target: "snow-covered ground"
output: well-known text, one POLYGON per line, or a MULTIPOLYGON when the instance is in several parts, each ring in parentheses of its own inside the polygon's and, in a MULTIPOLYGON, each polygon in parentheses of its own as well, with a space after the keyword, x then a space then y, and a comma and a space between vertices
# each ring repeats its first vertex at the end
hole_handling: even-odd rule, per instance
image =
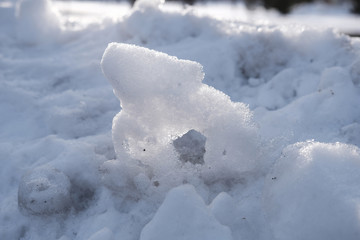
POLYGON ((132 10, 128 4, 85 2, 51 2, 47 0, 22 0, 17 3, 0 2, 0 239, 123 240, 211 239, 218 240, 360 239, 360 40, 340 33, 359 33, 358 17, 347 13, 347 6, 324 13, 324 5, 300 5, 288 18, 259 8, 250 12, 241 5, 197 5, 192 7, 170 4, 163 5, 161 0, 140 0, 132 10))

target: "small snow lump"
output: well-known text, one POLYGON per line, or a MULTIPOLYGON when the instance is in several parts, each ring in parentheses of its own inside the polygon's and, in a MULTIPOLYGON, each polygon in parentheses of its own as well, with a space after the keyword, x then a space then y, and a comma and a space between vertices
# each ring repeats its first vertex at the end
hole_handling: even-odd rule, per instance
POLYGON ((173 141, 173 144, 176 150, 179 154, 180 155, 179 157, 182 162, 189 162, 193 164, 204 164, 204 155, 206 151, 205 149, 206 137, 199 132, 193 129, 184 134, 183 136, 179 137, 173 141))
POLYGON ((18 204, 21 212, 25 214, 38 215, 51 215, 57 213, 65 213, 71 206, 71 201, 70 194, 71 184, 69 179, 65 174, 58 170, 47 166, 41 166, 30 171, 23 176, 18 189, 18 204))

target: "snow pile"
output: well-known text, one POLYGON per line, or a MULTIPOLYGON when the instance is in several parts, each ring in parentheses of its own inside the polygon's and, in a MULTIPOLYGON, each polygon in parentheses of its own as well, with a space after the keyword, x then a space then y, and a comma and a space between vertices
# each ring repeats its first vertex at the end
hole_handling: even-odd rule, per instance
POLYGON ((58 239, 62 240, 105 239, 143 240, 148 239, 246 239, 269 240, 294 239, 359 239, 360 180, 357 173, 359 167, 360 125, 360 41, 327 29, 317 29, 296 25, 270 25, 252 18, 252 14, 245 12, 239 21, 236 8, 224 19, 215 17, 220 9, 215 6, 204 16, 197 12, 198 7, 169 6, 160 0, 141 0, 131 10, 128 4, 80 3, 51 2, 43 0, 21 0, 16 7, 11 2, 0 3, 0 155, 0 239, 58 239))
MULTIPOLYGON (((186 158, 197 157, 201 158, 205 151, 204 159, 193 163, 204 163, 201 172, 206 179, 214 181, 225 176, 230 178, 245 172, 258 171, 260 156, 258 149, 260 141, 257 135, 257 131, 252 121, 250 111, 244 104, 231 102, 228 96, 201 82, 204 76, 201 65, 195 62, 180 60, 162 53, 132 45, 111 43, 107 48, 102 59, 102 69, 113 87, 115 95, 120 99, 122 110, 113 120, 113 140, 118 161, 137 160, 150 167, 156 177, 161 178, 167 176, 169 170, 174 171, 180 166, 179 156, 182 162, 187 162, 186 158), (184 143, 180 136, 184 139, 193 138, 198 138, 198 149, 192 149, 184 143), (194 130, 198 132, 195 137, 194 130), (175 154, 175 149, 180 155, 175 154), (203 146, 206 138, 205 148, 203 146)), ((169 179, 161 179, 161 183, 169 183, 169 179)), ((179 179, 177 184, 181 183, 184 179, 179 179)))
POLYGON ((178 11, 171 11, 164 9, 163 5, 164 1, 160 0, 144 0, 142 1, 137 1, 128 15, 124 17, 124 21, 120 23, 121 35, 126 39, 132 39, 131 43, 142 45, 146 44, 155 47, 155 46, 172 44, 196 38, 202 35, 209 37, 216 35, 217 30, 213 28, 206 27, 217 24, 218 23, 211 18, 198 18, 196 14, 190 9, 185 9, 178 11))
POLYGON ((215 240, 219 239, 232 240, 230 229, 220 224, 214 217, 206 206, 203 200, 196 192, 193 186, 189 185, 184 185, 173 189, 168 193, 163 203, 158 210, 153 218, 143 229, 141 233, 140 240, 172 239, 177 240, 185 239, 192 240, 202 239, 215 240))
POLYGON ((16 10, 17 26, 17 36, 20 42, 28 44, 32 44, 45 43, 54 41, 58 41, 62 30, 61 25, 59 14, 55 8, 53 8, 51 0, 19 0, 17 4, 16 10))
POLYGON ((360 199, 360 176, 358 172, 360 165, 360 149, 342 143, 328 144, 313 142, 304 142, 292 145, 283 150, 282 156, 276 163, 273 171, 268 175, 264 201, 265 209, 271 225, 274 231, 275 239, 358 239, 360 235, 360 217, 359 213, 360 199))

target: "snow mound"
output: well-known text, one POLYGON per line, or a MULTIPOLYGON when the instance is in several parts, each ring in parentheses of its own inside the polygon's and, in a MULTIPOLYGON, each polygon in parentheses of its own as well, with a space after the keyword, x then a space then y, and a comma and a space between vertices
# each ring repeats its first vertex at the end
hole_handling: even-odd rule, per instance
POLYGON ((138 9, 142 10, 149 9, 155 9, 164 4, 165 0, 137 0, 134 5, 134 9, 138 9))
POLYGON ((16 12, 17 24, 17 36, 19 41, 23 43, 30 44, 46 43, 58 40, 61 32, 61 24, 59 14, 56 9, 52 5, 51 0, 19 0, 17 4, 16 12))
POLYGON ((134 6, 130 12, 125 17, 123 22, 121 22, 121 33, 122 37, 126 36, 127 39, 132 39, 132 43, 139 45, 155 46, 172 44, 180 42, 184 40, 196 38, 200 36, 211 36, 217 32, 217 29, 212 28, 211 25, 215 25, 216 21, 214 19, 205 17, 199 18, 192 9, 183 9, 179 11, 170 11, 163 7, 164 0, 144 0, 140 1, 136 1, 134 6))
POLYGON ((113 86, 115 95, 120 99, 122 109, 120 113, 116 115, 113 121, 113 141, 118 160, 123 161, 135 159, 152 168, 154 175, 161 177, 176 169, 180 165, 179 157, 175 150, 180 154, 180 159, 185 162, 184 157, 194 156, 193 150, 185 144, 179 144, 186 138, 199 138, 195 141, 200 140, 196 156, 201 158, 201 154, 206 151, 203 161, 202 176, 216 182, 216 178, 231 177, 232 173, 237 174, 257 170, 259 158, 258 148, 260 143, 256 128, 252 121, 252 114, 245 104, 232 102, 227 95, 207 85, 202 83, 204 75, 201 64, 191 61, 181 60, 163 53, 132 45, 111 43, 105 51, 101 64, 104 74, 113 86), (205 150, 202 146, 206 137, 205 150), (195 130, 199 136, 194 136, 195 130))
POLYGON ((45 166, 43 167, 36 168, 24 175, 20 183, 18 191, 18 202, 21 212, 37 215, 49 215, 57 213, 63 213, 70 209, 71 205, 70 191, 71 187, 69 178, 62 172, 56 169, 45 166))
POLYGON ((140 240, 155 240, 166 239, 181 240, 185 239, 190 240, 197 240, 201 239, 214 240, 231 240, 232 238, 230 229, 220 224, 211 213, 200 196, 196 193, 195 188, 191 185, 183 185, 169 191, 163 203, 158 210, 153 218, 144 228, 141 233, 140 240))
POLYGON ((236 220, 237 208, 236 202, 234 200, 230 195, 225 192, 221 192, 221 193, 217 195, 215 199, 211 202, 210 206, 209 206, 213 214, 220 223, 227 226, 231 226, 236 220))
POLYGON ((340 143, 329 144, 314 142, 304 142, 289 146, 283 151, 282 156, 275 165, 273 171, 268 175, 264 198, 265 209, 274 232, 275 238, 279 240, 286 239, 360 239, 360 218, 359 214, 360 198, 360 176, 358 172, 360 165, 360 150, 356 147, 340 143))

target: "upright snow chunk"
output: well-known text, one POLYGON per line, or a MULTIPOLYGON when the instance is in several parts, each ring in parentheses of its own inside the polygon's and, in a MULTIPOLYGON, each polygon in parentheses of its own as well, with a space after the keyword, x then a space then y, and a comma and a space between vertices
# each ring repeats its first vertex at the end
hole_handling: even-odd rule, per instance
POLYGON ((264 198, 265 209, 276 239, 281 240, 291 239, 295 240, 306 239, 312 240, 325 239, 331 240, 340 239, 347 239, 351 240, 360 239, 360 214, 359 210, 360 202, 360 150, 353 146, 339 143, 333 144, 328 144, 312 142, 294 144, 283 151, 283 157, 278 160, 272 173, 268 176, 264 198))
POLYGON ((70 191, 71 187, 70 180, 65 174, 58 170, 50 167, 44 166, 45 167, 40 167, 33 170, 24 175, 20 183, 18 191, 18 204, 22 212, 34 215, 49 215, 57 213, 63 213, 70 209, 71 205, 70 191))
POLYGON ((163 203, 158 210, 153 218, 144 228, 141 233, 140 240, 158 240, 162 239, 183 240, 198 240, 202 239, 211 240, 228 240, 232 239, 230 229, 220 224, 211 213, 200 196, 196 192, 194 187, 190 185, 182 185, 182 186, 172 189, 167 195, 163 203))
POLYGON ((113 119, 113 140, 117 157, 121 159, 138 159, 144 164, 151 166, 155 170, 160 169, 165 175, 179 163, 175 148, 179 152, 183 161, 188 161, 195 155, 200 158, 197 163, 205 162, 204 169, 219 170, 224 174, 227 171, 241 172, 254 170, 257 166, 258 154, 257 148, 259 143, 256 129, 252 123, 252 115, 245 104, 232 102, 227 95, 209 86, 202 83, 204 75, 201 64, 191 61, 181 60, 163 53, 132 45, 111 43, 105 51, 102 61, 102 68, 105 75, 113 86, 115 94, 121 101, 122 111, 113 119), (199 140, 199 148, 195 153, 191 153, 187 143, 182 143, 187 139, 191 141, 199 140), (202 153, 206 150, 204 160, 201 159, 202 153), (191 129, 196 129, 197 133, 192 133, 191 129), (174 139, 184 136, 176 141, 172 144, 174 139), (206 138, 205 150, 203 146, 206 138), (188 152, 187 157, 183 150, 188 152))
POLYGON ((17 24, 17 36, 19 39, 19 41, 28 44, 32 44, 45 43, 50 42, 56 40, 59 36, 61 29, 60 19, 57 11, 52 6, 51 0, 19 0, 17 4, 16 10, 17 24))

